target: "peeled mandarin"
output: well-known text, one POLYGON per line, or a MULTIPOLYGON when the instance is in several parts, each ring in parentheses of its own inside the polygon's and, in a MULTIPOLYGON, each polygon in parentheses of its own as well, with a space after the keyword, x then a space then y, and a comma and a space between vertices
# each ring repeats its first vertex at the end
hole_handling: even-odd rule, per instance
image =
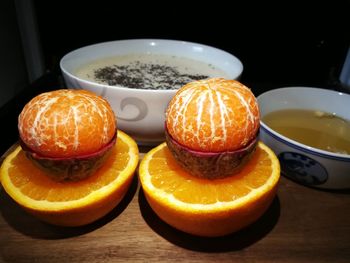
POLYGON ((103 163, 111 151, 117 137, 116 122, 114 113, 108 102, 104 99, 91 92, 83 90, 71 90, 63 89, 40 94, 27 103, 20 114, 18 120, 18 126, 21 145, 27 157, 54 179, 60 181, 74 180, 75 181, 83 179, 93 174, 103 163))
POLYGON ((166 113, 166 128, 165 132, 167 145, 173 155, 180 165, 193 175, 209 179, 223 178, 235 174, 239 172, 255 150, 258 141, 257 138, 259 127, 259 110, 257 101, 251 90, 239 82, 234 80, 227 80, 220 78, 213 78, 211 79, 197 81, 189 83, 179 90, 169 104, 166 113))
POLYGON ((173 139, 182 145, 194 150, 206 152, 214 152, 231 151, 239 149, 245 146, 257 136, 260 118, 258 104, 256 98, 249 88, 237 81, 220 78, 209 79, 191 82, 180 89, 169 103, 166 113, 166 125, 167 131, 173 139))
POLYGON ((91 92, 83 90, 69 90, 63 89, 50 92, 43 93, 33 98, 30 102, 26 104, 19 116, 18 123, 18 127, 21 140, 33 151, 43 156, 50 157, 71 157, 89 154, 96 152, 111 141, 115 134, 116 130, 116 123, 115 116, 110 106, 107 101, 91 92))

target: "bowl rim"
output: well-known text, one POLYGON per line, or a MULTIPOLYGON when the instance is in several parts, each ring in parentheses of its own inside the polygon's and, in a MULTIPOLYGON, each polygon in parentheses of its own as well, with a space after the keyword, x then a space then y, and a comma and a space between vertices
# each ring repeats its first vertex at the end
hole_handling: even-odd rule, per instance
POLYGON ((61 58, 59 63, 61 71, 76 81, 82 82, 82 83, 95 86, 104 89, 108 88, 118 90, 118 89, 127 90, 132 90, 140 92, 140 91, 144 92, 151 93, 159 92, 167 94, 167 93, 171 94, 175 93, 178 89, 161 90, 162 89, 152 89, 132 88, 121 86, 112 86, 107 84, 103 84, 83 79, 76 76, 68 71, 64 66, 64 61, 68 58, 73 54, 82 50, 101 46, 115 43, 140 42, 150 43, 154 42, 163 43, 170 42, 175 44, 184 45, 193 45, 212 50, 218 52, 227 56, 234 60, 238 67, 238 72, 237 79, 242 75, 244 68, 242 61, 234 55, 222 49, 212 46, 195 42, 188 41, 182 40, 171 39, 149 38, 132 38, 128 39, 124 39, 108 41, 96 43, 78 48, 71 51, 66 54, 61 58))
MULTIPOLYGON (((319 149, 299 142, 289 138, 277 132, 271 128, 260 119, 260 126, 262 129, 264 131, 275 139, 279 141, 288 145, 288 146, 304 152, 325 158, 339 161, 350 162, 350 154, 336 153, 324 150, 319 149)), ((333 90, 329 90, 324 88, 311 87, 303 86, 292 86, 288 87, 284 87, 270 90, 261 94, 256 98, 259 104, 259 99, 263 96, 269 95, 269 93, 277 92, 283 90, 298 90, 296 89, 303 90, 310 89, 316 92, 323 92, 330 93, 342 96, 349 96, 350 100, 350 96, 349 94, 333 90)))

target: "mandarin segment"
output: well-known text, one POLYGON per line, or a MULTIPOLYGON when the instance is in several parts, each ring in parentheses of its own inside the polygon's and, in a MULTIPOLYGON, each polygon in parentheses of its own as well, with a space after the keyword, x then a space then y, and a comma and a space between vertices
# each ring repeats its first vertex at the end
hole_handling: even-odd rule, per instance
POLYGON ((256 99, 251 90, 239 82, 234 80, 228 80, 216 78, 198 81, 189 83, 179 90, 170 102, 166 112, 166 126, 171 137, 181 144, 186 146, 191 149, 200 151, 211 152, 232 151, 243 147, 256 136, 259 128, 259 109, 256 99))
POLYGON ((84 155, 93 153, 99 150, 105 145, 112 140, 116 130, 116 122, 114 114, 110 106, 107 101, 91 92, 83 90, 67 90, 63 89, 50 92, 43 93, 37 96, 27 103, 19 116, 18 123, 18 127, 21 140, 36 153, 48 157, 71 157, 84 155))

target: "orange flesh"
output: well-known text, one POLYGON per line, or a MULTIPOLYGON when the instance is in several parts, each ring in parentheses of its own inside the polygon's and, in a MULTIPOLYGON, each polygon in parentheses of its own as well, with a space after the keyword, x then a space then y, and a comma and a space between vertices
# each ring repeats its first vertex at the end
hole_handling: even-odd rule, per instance
POLYGON ((118 140, 117 145, 113 148, 110 156, 99 170, 93 175, 81 181, 73 182, 58 182, 54 181, 40 169, 33 165, 31 161, 26 158, 25 154, 22 150, 12 162, 14 164, 9 170, 10 179, 16 188, 19 188, 24 195, 36 200, 46 200, 51 202, 77 200, 84 197, 93 192, 109 184, 117 178, 118 172, 123 170, 126 166, 129 160, 128 145, 121 140, 118 140))
POLYGON ((271 167, 272 163, 267 153, 262 150, 258 147, 251 159, 240 173, 228 177, 223 179, 217 179, 213 180, 194 177, 184 171, 175 160, 166 146, 154 155, 149 164, 149 172, 152 177, 152 184, 157 188, 161 189, 170 194, 174 195, 175 198, 186 203, 201 204, 213 204, 219 201, 226 202, 235 200, 245 196, 254 189, 264 185, 271 175, 272 169, 271 167))

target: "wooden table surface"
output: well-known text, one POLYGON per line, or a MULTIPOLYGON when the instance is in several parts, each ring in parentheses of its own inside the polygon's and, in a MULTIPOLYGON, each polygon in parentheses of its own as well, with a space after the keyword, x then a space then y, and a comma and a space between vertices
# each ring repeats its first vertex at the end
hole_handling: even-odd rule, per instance
MULTIPOLYGON (((326 191, 306 187, 282 177, 277 195, 268 211, 254 224, 234 234, 218 238, 202 238, 183 233, 162 222, 148 206, 135 173, 132 185, 122 202, 109 214, 95 223, 83 227, 67 228, 48 225, 27 214, 0 188, 0 262, 80 262, 223 262, 350 262, 350 190, 340 191, 326 191)), ((149 150, 140 148, 142 152, 149 150)))

